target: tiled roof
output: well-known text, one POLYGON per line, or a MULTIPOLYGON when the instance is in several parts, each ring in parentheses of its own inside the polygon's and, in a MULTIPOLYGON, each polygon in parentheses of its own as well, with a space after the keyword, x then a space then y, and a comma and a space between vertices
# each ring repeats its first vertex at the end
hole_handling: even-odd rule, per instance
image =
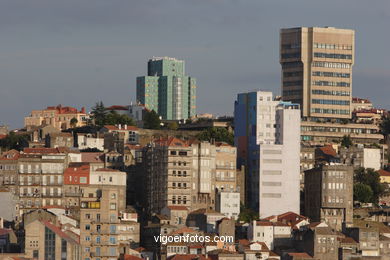
POLYGON ((81 154, 81 158, 82 162, 95 163, 104 163, 104 158, 103 160, 104 153, 98 152, 82 152, 81 154))
POLYGON ((298 253, 292 252, 287 254, 290 256, 302 258, 312 258, 309 254, 301 252, 302 253, 298 253))
POLYGON ((339 238, 340 243, 354 244, 358 244, 357 243, 353 238, 349 237, 345 237, 343 238, 339 238))
POLYGON ((123 259, 126 260, 142 260, 144 259, 133 255, 129 255, 125 254, 123 259))
POLYGON ((320 150, 325 154, 330 156, 335 157, 337 154, 336 150, 330 145, 326 145, 328 146, 320 147, 319 150, 320 150))
POLYGON ((122 110, 126 111, 128 110, 128 106, 114 105, 111 106, 106 108, 106 110, 122 110))
POLYGON ((61 149, 57 148, 24 148, 23 151, 25 153, 43 154, 48 154, 61 153, 61 149))
POLYGON ((191 228, 187 227, 183 227, 170 233, 170 235, 177 235, 187 233, 197 233, 197 231, 191 228))
POLYGON ((120 170, 108 168, 99 168, 94 171, 102 171, 117 172, 122 172, 120 170))
POLYGON ((5 134, 0 134, 0 139, 3 139, 7 137, 7 135, 5 134))
POLYGON ((188 147, 189 145, 186 141, 175 137, 170 137, 168 138, 161 138, 154 141, 157 145, 158 144, 162 146, 175 147, 188 147))
POLYGON ((177 254, 172 256, 171 256, 166 259, 171 260, 196 260, 204 260, 211 259, 203 255, 187 254, 177 254))
POLYGON ((55 233, 62 238, 68 241, 68 242, 75 243, 79 243, 77 242, 65 233, 58 227, 51 223, 47 221, 41 221, 44 225, 55 233))
POLYGON ((188 208, 184 206, 180 206, 170 205, 172 206, 168 206, 166 207, 172 210, 181 210, 188 211, 188 208))
POLYGON ((19 158, 20 154, 17 150, 11 149, 13 150, 10 150, 6 152, 4 152, 0 158, 0 160, 17 160, 19 158))
POLYGON ((12 229, 10 229, 0 228, 0 236, 2 236, 6 234, 8 234, 12 232, 12 229))
POLYGON ((390 172, 382 169, 381 169, 379 170, 378 171, 379 175, 385 177, 390 177, 390 172))
POLYGON ((105 128, 112 131, 137 131, 140 129, 134 126, 126 125, 122 125, 120 129, 118 126, 114 125, 105 125, 104 128, 105 128))

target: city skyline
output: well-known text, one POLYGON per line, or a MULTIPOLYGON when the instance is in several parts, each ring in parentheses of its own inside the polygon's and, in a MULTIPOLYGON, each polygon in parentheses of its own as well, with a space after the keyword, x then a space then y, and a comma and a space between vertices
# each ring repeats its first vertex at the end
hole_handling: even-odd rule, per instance
POLYGON ((117 0, 118 5, 97 4, 91 12, 87 5, 80 4, 77 13, 70 3, 55 4, 40 0, 22 10, 18 9, 18 5, 9 1, 1 2, 2 25, 0 29, 4 37, 0 53, 3 58, 0 62, 1 95, 0 100, 0 123, 10 125, 12 129, 23 125, 22 119, 29 111, 51 105, 86 106, 88 111, 97 101, 102 100, 107 105, 118 104, 122 106, 136 100, 136 76, 145 74, 144 61, 153 56, 170 56, 185 60, 189 71, 196 76, 198 85, 198 113, 209 112, 218 115, 233 114, 232 104, 237 93, 255 89, 272 90, 276 95, 280 94, 279 35, 279 28, 305 26, 329 26, 352 29, 356 31, 356 59, 354 69, 354 96, 371 99, 378 107, 389 108, 386 97, 381 94, 390 82, 383 53, 385 53, 386 36, 382 33, 385 29, 390 16, 386 11, 389 4, 382 0, 369 5, 362 1, 356 1, 351 9, 351 1, 337 2, 338 9, 334 9, 333 1, 322 3, 313 3, 301 1, 305 6, 279 1, 271 3, 220 1, 175 4, 173 0, 162 4, 158 2, 129 3, 117 0), (162 20, 161 24, 156 25, 155 21, 164 18, 173 11, 178 15, 162 20), (42 6, 51 10, 50 14, 41 14, 42 6), (180 11, 192 9, 183 15, 180 11), (153 23, 147 21, 147 17, 152 17, 153 23), (329 22, 329 11, 333 16, 329 22), (321 15, 314 10, 322 10, 321 15))

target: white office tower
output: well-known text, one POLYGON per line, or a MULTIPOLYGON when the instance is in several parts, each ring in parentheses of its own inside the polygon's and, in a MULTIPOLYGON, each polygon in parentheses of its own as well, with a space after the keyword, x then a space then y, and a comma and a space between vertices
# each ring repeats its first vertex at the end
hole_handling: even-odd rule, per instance
POLYGON ((235 106, 235 141, 238 151, 238 165, 244 165, 247 170, 246 174, 247 186, 247 203, 250 207, 258 210, 261 218, 273 215, 277 215, 289 211, 299 213, 300 205, 300 131, 300 109, 298 104, 273 100, 272 92, 257 91, 248 93, 239 94, 235 106))

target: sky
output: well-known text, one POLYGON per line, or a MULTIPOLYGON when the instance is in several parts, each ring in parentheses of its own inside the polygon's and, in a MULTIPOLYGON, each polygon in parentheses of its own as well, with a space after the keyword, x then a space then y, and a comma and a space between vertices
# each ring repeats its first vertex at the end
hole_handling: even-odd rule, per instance
POLYGON ((136 77, 146 75, 147 69, 147 60, 153 56, 168 56, 186 60, 186 74, 197 79, 197 97, 198 113, 208 112, 217 115, 232 115, 237 93, 258 89, 269 90, 280 95, 279 32, 280 28, 307 26, 330 26, 355 30, 355 65, 353 71, 353 95, 371 99, 377 107, 390 108, 390 74, 388 45, 390 41, 389 27, 390 23, 390 0, 321 0, 133 0, 0 0, 0 124, 6 124, 13 128, 23 127, 23 120, 32 110, 60 104, 90 109, 97 101, 103 101, 105 105, 125 105, 136 99, 136 77))

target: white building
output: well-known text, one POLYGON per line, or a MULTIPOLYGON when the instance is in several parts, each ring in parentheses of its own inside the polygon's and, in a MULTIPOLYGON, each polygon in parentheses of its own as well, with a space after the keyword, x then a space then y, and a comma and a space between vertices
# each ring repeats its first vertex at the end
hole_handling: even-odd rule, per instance
POLYGON ((274 101, 272 92, 257 91, 248 93, 239 94, 235 106, 235 142, 238 149, 238 167, 244 165, 248 172, 247 189, 248 201, 251 207, 258 209, 260 218, 272 215, 277 215, 287 211, 299 213, 300 209, 300 194, 299 196, 300 184, 300 112, 299 105, 288 102, 274 101))
POLYGON ((273 250, 275 244, 277 239, 283 240, 291 238, 291 226, 280 222, 260 221, 255 220, 249 225, 248 230, 248 239, 252 242, 263 242, 267 245, 269 249, 273 250))
POLYGON ((240 193, 238 192, 228 192, 222 191, 217 194, 216 199, 216 211, 217 211, 225 215, 226 217, 231 218, 237 220, 240 213, 240 193))
POLYGON ((110 185, 117 185, 119 186, 126 185, 126 174, 127 173, 112 169, 100 168, 90 172, 90 185, 103 185, 101 184, 110 185))
POLYGON ((84 149, 88 149, 88 148, 92 149, 94 148, 99 150, 102 151, 104 150, 104 138, 102 135, 101 137, 92 135, 93 134, 79 134, 78 133, 77 138, 78 149, 82 150, 84 149))

